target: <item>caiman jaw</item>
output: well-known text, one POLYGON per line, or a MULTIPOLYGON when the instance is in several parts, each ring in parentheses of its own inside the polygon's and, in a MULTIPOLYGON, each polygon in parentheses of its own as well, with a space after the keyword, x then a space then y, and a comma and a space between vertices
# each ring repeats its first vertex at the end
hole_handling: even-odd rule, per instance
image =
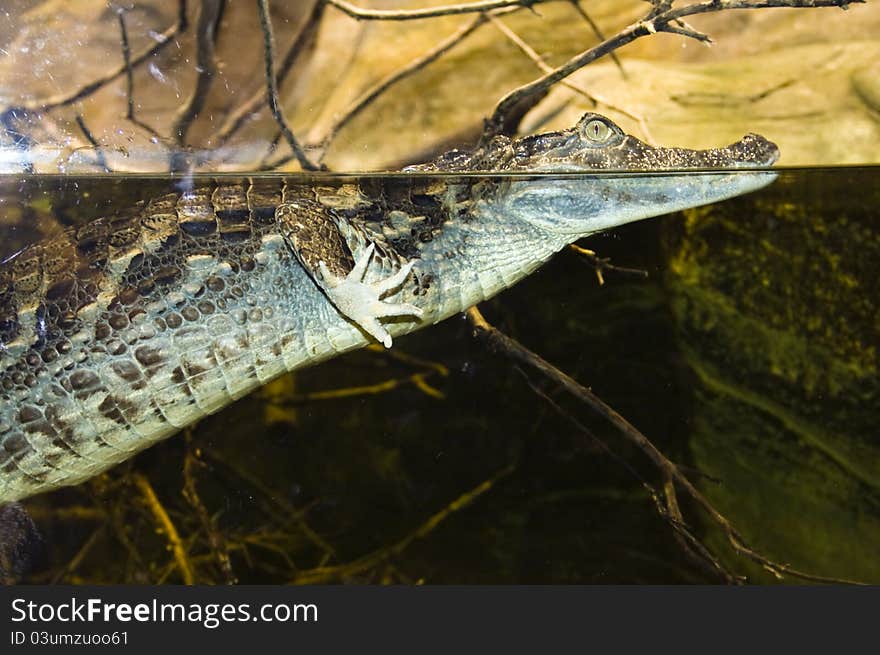
POLYGON ((543 174, 523 180, 511 180, 496 197, 498 201, 494 210, 508 217, 525 221, 566 241, 638 220, 715 202, 753 191, 771 183, 778 174, 765 170, 779 158, 779 151, 776 145, 760 135, 748 134, 728 147, 703 150, 655 147, 625 133, 611 121, 597 114, 586 114, 575 127, 565 131, 514 140, 510 145, 511 155, 504 170, 523 173, 534 172, 543 174))
POLYGON ((626 136, 618 148, 623 152, 608 157, 609 161, 622 164, 619 170, 710 170, 756 168, 769 167, 779 159, 779 148, 772 142, 759 134, 749 133, 740 140, 726 147, 701 150, 653 147, 631 136, 626 136))

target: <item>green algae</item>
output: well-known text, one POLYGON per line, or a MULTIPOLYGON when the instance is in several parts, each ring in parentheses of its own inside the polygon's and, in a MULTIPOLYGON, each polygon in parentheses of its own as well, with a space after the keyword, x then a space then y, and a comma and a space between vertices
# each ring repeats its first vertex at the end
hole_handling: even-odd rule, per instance
POLYGON ((723 483, 703 485, 710 498, 756 543, 804 568, 872 581, 880 580, 880 561, 875 556, 880 539, 880 389, 877 346, 880 342, 879 303, 876 290, 880 245, 875 219, 880 202, 871 170, 850 172, 849 184, 860 179, 864 194, 854 197, 843 192, 844 176, 815 171, 784 175, 778 186, 753 203, 746 199, 688 212, 680 233, 671 239, 667 284, 683 357, 694 376, 693 430, 690 441, 695 466, 723 483))

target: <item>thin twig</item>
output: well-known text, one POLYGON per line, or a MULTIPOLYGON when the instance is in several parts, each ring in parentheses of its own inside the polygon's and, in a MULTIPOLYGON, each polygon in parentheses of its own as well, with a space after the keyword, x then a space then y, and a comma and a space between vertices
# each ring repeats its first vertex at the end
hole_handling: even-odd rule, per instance
MULTIPOLYGON (((108 521, 113 530, 113 537, 121 544, 128 554, 128 559, 126 562, 126 569, 142 572, 147 571, 147 566, 137 546, 131 538, 128 533, 130 525, 124 518, 125 511, 122 503, 114 502, 111 507, 107 510, 108 521)), ((144 582, 147 580, 138 580, 144 582)))
POLYGON ((397 348, 389 350, 378 344, 371 344, 366 347, 367 350, 395 361, 408 365, 432 370, 444 377, 448 377, 449 373, 449 368, 442 363, 417 357, 397 348))
POLYGON ((197 491, 195 468, 204 464, 198 459, 199 451, 192 446, 192 429, 186 429, 185 434, 187 449, 184 460, 184 483, 183 496, 195 511, 207 536, 213 557, 219 568, 226 584, 235 584, 237 580, 232 568, 229 553, 228 545, 222 532, 217 529, 197 491))
POLYGON ((321 159, 325 156, 330 144, 341 130, 353 119, 391 86, 419 71, 439 58, 487 22, 489 14, 481 14, 464 25, 429 51, 398 70, 393 72, 365 91, 352 102, 333 123, 324 136, 315 144, 322 150, 321 159))
MULTIPOLYGON (((365 91, 346 108, 319 140, 310 143, 310 147, 318 148, 321 152, 319 161, 323 161, 332 142, 346 125, 392 86, 421 70, 447 52, 487 22, 487 15, 503 15, 521 10, 521 6, 493 11, 492 14, 482 14, 463 26, 457 31, 425 54, 387 76, 365 91)), ((292 156, 285 156, 260 166, 262 170, 273 170, 291 161, 292 156)))
POLYGON ((279 104, 277 84, 274 67, 274 48, 272 28, 268 5, 268 0, 258 0, 259 11, 264 43, 265 72, 267 85, 267 98, 272 114, 279 126, 288 144, 302 168, 311 171, 319 170, 319 167, 312 163, 307 156, 291 130, 283 114, 279 104))
POLYGON ((373 384, 368 385, 354 386, 295 394, 285 399, 285 403, 296 404, 301 404, 313 402, 382 394, 396 389, 406 384, 411 384, 429 396, 440 400, 445 399, 445 394, 427 383, 426 379, 432 375, 433 371, 423 371, 401 378, 393 378, 373 384))
POLYGON ((117 12, 120 30, 120 37, 126 77, 126 86, 127 108, 126 119, 148 132, 157 142, 162 139, 157 131, 147 124, 136 118, 135 113, 134 86, 133 67, 132 68, 130 46, 125 18, 125 9, 119 8, 117 12))
MULTIPOLYGON (((503 8, 480 14, 425 54, 384 78, 358 96, 340 115, 320 139, 310 142, 310 146, 320 150, 321 154, 319 161, 323 161, 333 140, 346 125, 392 86, 421 70, 432 63, 486 23, 490 17, 497 17, 520 11, 525 7, 520 5, 503 8)), ((284 156, 269 163, 261 164, 260 170, 273 170, 291 161, 292 156, 284 156)), ((276 135, 273 141, 273 148, 280 136, 276 135)), ((637 117, 633 116, 634 120, 642 120, 637 117)))
POLYGON ((509 475, 515 470, 515 466, 510 465, 457 498, 427 520, 415 530, 397 542, 349 562, 335 566, 318 567, 298 573, 291 582, 295 584, 315 584, 348 578, 366 572, 386 562, 393 557, 400 555, 411 543, 428 535, 453 514, 465 508, 487 492, 501 480, 509 475))
POLYGON ((663 501, 658 494, 653 499, 658 510, 661 514, 673 528, 673 536, 687 557, 711 576, 719 576, 728 584, 742 584, 747 582, 747 577, 740 575, 736 575, 726 569, 708 548, 700 540, 696 538, 687 526, 679 505, 675 485, 671 478, 667 476, 664 480, 663 489, 663 501))
MULTIPOLYGON (((537 65, 539 69, 546 73, 551 72, 554 68, 547 64, 545 59, 499 18, 493 15, 489 15, 489 18, 495 27, 509 40, 513 43, 537 65)), ((596 106, 600 102, 585 89, 566 80, 559 82, 564 86, 582 95, 589 100, 596 106)))
MULTIPOLYGON (((576 11, 588 24, 599 41, 604 41, 606 38, 603 32, 599 26, 589 14, 582 6, 580 0, 571 0, 572 5, 576 11)), ((615 52, 608 54, 621 73, 621 76, 624 80, 629 79, 620 59, 615 52)))
POLYGON ((600 257, 593 251, 570 243, 569 248, 583 257, 588 260, 589 264, 593 266, 595 270, 599 284, 604 286, 604 271, 612 271, 621 274, 646 278, 648 277, 648 272, 642 269, 619 267, 610 263, 610 259, 600 257))
POLYGON ((87 140, 91 145, 93 147, 96 159, 96 164, 103 169, 106 173, 112 172, 108 164, 102 147, 86 125, 82 115, 77 114, 75 120, 78 126, 87 140))
MULTIPOLYGON (((489 18, 496 27, 510 40, 526 54, 543 72, 548 73, 552 72, 553 68, 547 64, 543 57, 494 14, 489 14, 489 18)), ((583 96, 591 102, 594 107, 601 104, 610 109, 625 115, 638 122, 646 138, 650 141, 651 137, 643 117, 632 113, 626 109, 604 101, 584 88, 567 80, 561 80, 560 84, 583 96)))
POLYGON ((267 512, 276 521, 281 520, 286 524, 293 523, 300 529, 309 541, 321 550, 328 559, 336 557, 335 549, 312 528, 306 520, 307 509, 296 509, 284 500, 284 496, 271 489, 257 477, 252 475, 234 464, 216 456, 211 451, 205 451, 204 456, 211 460, 212 464, 223 472, 230 474, 252 486, 258 493, 284 515, 279 517, 278 512, 267 512))
POLYGON ((106 522, 107 518, 106 512, 101 509, 79 505, 71 505, 73 506, 47 508, 40 506, 29 507, 28 512, 33 519, 51 519, 55 521, 64 522, 106 522))
POLYGON ((139 473, 135 473, 132 478, 141 493, 161 532, 166 536, 172 551, 177 567, 180 571, 184 584, 189 585, 194 584, 194 576, 185 547, 175 526, 170 517, 156 495, 151 484, 145 476, 139 473))
MULTIPOLYGON (((317 0, 314 5, 312 11, 295 36, 282 61, 276 73, 277 85, 281 86, 300 57, 317 35, 317 29, 321 21, 326 4, 326 0, 317 0)), ((222 147, 239 130, 253 118, 266 98, 265 90, 259 90, 227 117, 216 136, 218 146, 222 147)))
POLYGON ((130 46, 125 19, 125 8, 121 7, 116 9, 120 30, 120 35, 126 80, 127 113, 125 117, 129 120, 134 120, 134 101, 133 92, 134 88, 133 71, 131 63, 131 53, 130 46))
POLYGON ((58 584, 63 581, 65 577, 75 572, 82 562, 97 543, 99 538, 104 532, 104 526, 98 526, 77 551, 73 558, 52 578, 52 584, 58 584))
POLYGON ((561 416, 567 420, 580 432, 586 436, 603 452, 611 458, 638 481, 652 500, 658 514, 672 529, 674 537, 686 555, 714 577, 719 577, 729 584, 742 582, 742 578, 734 575, 725 569, 710 552, 689 530, 679 510, 674 486, 668 489, 664 485, 664 492, 667 502, 662 502, 660 492, 639 474, 634 467, 614 451, 576 418, 567 412, 547 394, 529 379, 519 366, 515 367, 525 377, 530 388, 561 416))
POLYGON ((536 5, 549 2, 554 0, 484 0, 477 2, 442 6, 412 10, 385 10, 363 9, 342 0, 327 0, 328 3, 349 16, 358 20, 380 20, 399 21, 423 19, 451 15, 484 12, 492 10, 513 7, 525 7, 530 8, 536 5))

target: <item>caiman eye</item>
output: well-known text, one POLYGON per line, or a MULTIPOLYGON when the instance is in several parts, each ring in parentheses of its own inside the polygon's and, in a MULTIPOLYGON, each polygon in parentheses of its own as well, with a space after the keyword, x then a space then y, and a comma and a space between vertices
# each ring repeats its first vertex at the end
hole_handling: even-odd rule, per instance
POLYGON ((611 128, 602 120, 595 119, 588 122, 583 129, 583 133, 588 140, 598 143, 605 142, 612 134, 611 128))

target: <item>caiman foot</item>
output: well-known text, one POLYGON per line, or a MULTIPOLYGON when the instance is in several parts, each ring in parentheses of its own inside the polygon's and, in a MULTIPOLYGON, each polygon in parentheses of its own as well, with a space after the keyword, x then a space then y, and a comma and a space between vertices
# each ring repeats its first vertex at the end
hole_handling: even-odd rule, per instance
POLYGON ((392 347, 392 337, 381 324, 378 319, 387 317, 406 316, 422 317, 423 311, 410 303, 391 303, 382 301, 381 297, 400 287, 409 275, 415 262, 410 261, 394 274, 373 284, 367 284, 362 281, 370 260, 374 252, 374 244, 370 244, 348 275, 344 278, 340 278, 331 273, 323 261, 319 261, 319 267, 327 294, 337 309, 387 348, 392 347))

